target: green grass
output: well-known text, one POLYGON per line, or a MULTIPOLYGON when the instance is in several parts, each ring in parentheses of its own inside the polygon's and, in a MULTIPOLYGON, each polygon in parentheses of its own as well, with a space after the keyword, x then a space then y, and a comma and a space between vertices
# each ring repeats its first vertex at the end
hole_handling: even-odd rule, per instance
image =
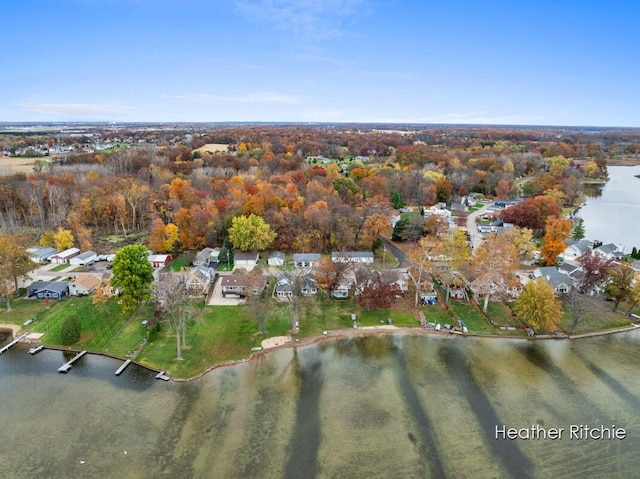
MULTIPOLYGON (((620 309, 618 313, 613 311, 613 302, 608 302, 600 298, 585 297, 584 301, 588 302, 587 310, 584 315, 584 319, 579 323, 572 334, 575 335, 586 334, 626 327, 630 325, 633 321, 625 315, 626 309, 620 309)), ((566 310, 560 322, 560 329, 568 333, 570 331, 572 321, 569 313, 566 310)))
MULTIPOLYGON (((183 361, 176 360, 176 339, 174 331, 170 330, 167 324, 162 324, 162 333, 144 347, 136 360, 155 368, 168 370, 173 377, 191 377, 205 370, 211 366, 226 361, 247 358, 252 347, 259 346, 261 341, 266 337, 259 334, 257 322, 249 306, 226 306, 206 307, 202 308, 202 316, 200 320, 189 324, 187 331, 187 347, 183 349, 183 361)), ((266 327, 271 328, 267 322, 266 327)))
POLYGON ((78 316, 82 324, 82 333, 79 342, 73 345, 74 348, 96 351, 102 351, 126 321, 130 319, 131 313, 123 314, 118 304, 110 304, 110 312, 108 305, 93 305, 90 296, 59 301, 59 304, 44 313, 41 321, 37 321, 36 332, 45 333, 41 343, 47 346, 60 346, 60 331, 62 324, 67 317, 74 315, 78 316))
POLYGON ((489 302, 486 315, 493 323, 498 326, 523 328, 522 324, 511 314, 511 312, 503 303, 489 302))
POLYGON ((464 323, 469 331, 470 332, 485 334, 493 334, 498 331, 492 326, 479 309, 472 304, 455 300, 450 300, 450 307, 458 318, 464 323))
POLYGON ((68 263, 62 263, 50 269, 50 271, 55 272, 63 271, 64 270, 70 266, 70 264, 68 263))
POLYGON ((58 301, 51 301, 48 307, 43 300, 21 298, 17 298, 10 301, 12 312, 6 311, 6 302, 0 302, 0 323, 7 323, 22 326, 27 320, 35 318, 36 322, 28 328, 33 327, 51 312, 57 309, 60 305, 58 301))
POLYGON ((174 271, 178 272, 190 268, 190 265, 193 260, 195 256, 195 253, 183 253, 170 262, 171 263, 162 270, 165 271, 174 271))

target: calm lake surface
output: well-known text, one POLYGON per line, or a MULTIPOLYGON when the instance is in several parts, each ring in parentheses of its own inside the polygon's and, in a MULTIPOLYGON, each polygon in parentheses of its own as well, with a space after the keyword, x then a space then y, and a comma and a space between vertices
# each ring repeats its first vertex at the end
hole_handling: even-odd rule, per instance
POLYGON ((640 174, 640 166, 610 166, 608 170, 610 179, 604 186, 589 186, 586 191, 587 195, 587 202, 581 209, 579 214, 585 221, 586 240, 598 240, 606 243, 622 244, 626 253, 631 252, 633 246, 640 247, 640 179, 634 176, 640 174))
POLYGON ((130 367, 120 378, 113 375, 121 362, 98 356, 84 356, 66 376, 55 372, 65 359, 60 351, 45 351, 30 357, 25 347, 17 347, 0 357, 0 475, 4 478, 313 478, 466 478, 593 478, 636 478, 640 467, 640 330, 595 338, 551 341, 391 335, 332 340, 312 346, 274 351, 253 362, 215 371, 196 381, 187 383, 162 382, 138 367, 130 367), (561 440, 495 440, 496 425, 517 428, 538 426, 567 429, 561 440), (627 429, 625 440, 581 440, 568 438, 569 426, 583 424, 595 427, 615 425, 627 429))

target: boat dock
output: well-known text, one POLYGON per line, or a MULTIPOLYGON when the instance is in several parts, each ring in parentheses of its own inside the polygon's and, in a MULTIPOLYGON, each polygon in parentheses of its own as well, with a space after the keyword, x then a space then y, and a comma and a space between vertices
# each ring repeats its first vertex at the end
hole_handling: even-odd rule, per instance
POLYGON ((131 364, 132 360, 130 359, 128 359, 115 371, 115 375, 118 376, 124 371, 129 364, 131 364))
POLYGON ((63 373, 67 373, 71 368, 73 363, 75 362, 87 353, 87 351, 85 350, 80 352, 69 361, 62 366, 58 369, 58 372, 63 373))
POLYGON ((21 336, 15 339, 0 349, 0 355, 7 351, 9 349, 13 346, 19 342, 25 337, 27 336, 27 333, 26 333, 21 336))
POLYGON ((41 346, 37 346, 39 347, 29 349, 29 351, 28 351, 30 355, 34 355, 38 353, 44 349, 44 346, 40 345, 41 346))
POLYGON ((161 371, 154 377, 157 379, 161 379, 165 381, 169 381, 170 379, 170 378, 166 373, 165 371, 161 371))

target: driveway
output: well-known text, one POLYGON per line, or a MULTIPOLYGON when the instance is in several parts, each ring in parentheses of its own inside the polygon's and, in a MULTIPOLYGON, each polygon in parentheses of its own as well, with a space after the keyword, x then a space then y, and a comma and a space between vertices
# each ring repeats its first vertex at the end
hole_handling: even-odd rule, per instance
POLYGON ((381 237, 387 248, 397 259, 399 263, 396 268, 405 268, 405 253, 392 242, 387 237, 381 237))
POLYGON ((227 298, 223 297, 221 287, 221 277, 218 277, 214 284, 214 289, 209 300, 208 305, 235 306, 246 303, 244 299, 236 298, 227 298))
POLYGON ((472 252, 475 252, 476 248, 480 245, 483 240, 482 234, 479 231, 476 223, 476 219, 483 214, 492 207, 494 206, 494 202, 491 202, 480 209, 469 214, 467 220, 467 230, 470 237, 470 241, 472 249, 472 252))

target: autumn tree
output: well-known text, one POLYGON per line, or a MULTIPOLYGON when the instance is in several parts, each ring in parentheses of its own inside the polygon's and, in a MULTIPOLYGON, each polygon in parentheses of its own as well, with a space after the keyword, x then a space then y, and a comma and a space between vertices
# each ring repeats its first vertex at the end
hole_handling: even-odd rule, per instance
POLYGON ((55 241, 54 237, 56 233, 51 230, 46 230, 41 237, 39 241, 40 246, 45 247, 54 247, 55 245, 55 241))
POLYGON ((25 275, 36 267, 36 264, 32 262, 29 255, 24 246, 24 238, 17 234, 7 234, 0 232, 0 295, 5 297, 7 311, 11 311, 10 297, 12 290, 18 291, 18 278, 25 275))
POLYGON ((603 255, 593 251, 589 251, 579 259, 582 273, 578 282, 578 288, 581 293, 591 293, 598 290, 607 280, 612 261, 603 255))
POLYGON ((441 258, 443 251, 443 244, 439 239, 434 236, 429 235, 421 239, 415 247, 406 253, 406 257, 410 264, 409 273, 416 286, 415 305, 417 306, 420 293, 423 292, 423 285, 428 281, 433 281, 436 261, 441 258))
POLYGON ((248 216, 240 216, 233 218, 231 228, 229 228, 229 239, 234 247, 242 251, 261 250, 268 248, 276 237, 276 233, 272 231, 269 225, 260 217, 252 213, 248 216))
POLYGON ((536 329, 544 328, 547 331, 555 331, 563 314, 560 302, 555 296, 552 286, 545 281, 543 277, 538 279, 530 281, 524 286, 517 299, 514 305, 514 312, 531 326, 536 329))
POLYGON ((531 260, 536 249, 536 245, 533 241, 533 230, 526 228, 522 228, 517 226, 513 226, 504 233, 504 235, 515 248, 519 256, 521 261, 531 260))
POLYGON ((449 305, 450 285, 456 285, 460 286, 463 282, 463 278, 459 271, 461 267, 469 262, 471 255, 470 249, 466 239, 466 233, 459 228, 455 228, 440 240, 442 241, 442 258, 446 263, 446 267, 441 269, 440 275, 443 283, 446 287, 445 303, 449 305))
POLYGON ((55 246, 58 251, 63 251, 70 248, 74 246, 74 237, 71 231, 63 228, 59 227, 53 237, 55 246))
POLYGON ((123 291, 121 297, 122 311, 133 311, 144 300, 150 298, 151 294, 150 287, 154 280, 152 264, 148 261, 148 250, 142 245, 130 245, 122 248, 116 253, 113 263, 111 283, 112 287, 116 288, 121 287, 123 291))
POLYGON ((633 281, 632 282, 632 287, 628 299, 630 303, 630 306, 627 312, 628 317, 633 311, 637 306, 640 302, 640 274, 636 273, 633 281))
POLYGON ((397 284, 384 281, 379 272, 375 271, 371 271, 368 279, 358 295, 358 304, 367 310, 382 309, 389 309, 396 299, 402 292, 400 288, 397 284))
POLYGON ((472 271, 475 279, 472 283, 472 289, 484 296, 483 312, 486 312, 491 295, 507 297, 518 283, 514 273, 519 263, 517 250, 505 236, 492 232, 487 235, 476 251, 472 261, 472 271))
POLYGON ((186 284, 183 276, 176 273, 163 273, 159 275, 157 286, 154 291, 154 297, 162 312, 163 319, 169 323, 176 336, 176 344, 177 360, 183 360, 182 349, 186 344, 186 323, 191 317, 191 310, 187 307, 188 296, 186 288, 186 284))
POLYGON ((604 289, 606 297, 614 301, 614 311, 617 311, 620 303, 629 299, 632 293, 632 284, 634 277, 634 271, 628 264, 624 263, 617 264, 616 262, 609 269, 609 280, 604 289))
POLYGON ((320 287, 330 292, 337 288, 345 278, 351 266, 348 262, 333 262, 331 258, 326 257, 321 259, 315 269, 315 279, 319 286, 320 287))
POLYGON ((570 336, 574 332, 576 328, 589 314, 590 304, 589 305, 590 298, 589 298, 575 289, 571 289, 568 293, 563 296, 562 301, 567 312, 571 320, 571 327, 569 331, 570 336))
POLYGON ((161 219, 157 218, 152 223, 151 230, 148 241, 149 248, 154 252, 168 253, 173 251, 176 244, 179 244, 179 233, 178 226, 172 223, 165 225, 161 219))
POLYGON ((572 224, 571 220, 561 217, 549 217, 546 223, 546 232, 544 238, 543 245, 540 251, 542 258, 547 266, 556 264, 558 260, 558 256, 563 253, 566 248, 565 240, 569 238, 571 234, 572 224))

